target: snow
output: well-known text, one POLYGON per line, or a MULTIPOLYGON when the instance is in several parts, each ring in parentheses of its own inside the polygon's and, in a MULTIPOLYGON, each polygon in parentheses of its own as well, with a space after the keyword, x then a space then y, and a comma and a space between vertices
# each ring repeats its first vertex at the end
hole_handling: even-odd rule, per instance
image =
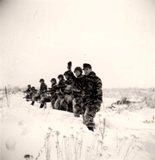
POLYGON ((104 103, 99 114, 98 112, 95 119, 96 125, 95 132, 89 131, 86 126, 82 124, 82 118, 75 118, 72 113, 65 112, 63 111, 53 110, 49 103, 46 109, 39 109, 39 103, 32 106, 22 98, 24 95, 20 94, 13 94, 9 96, 9 105, 5 105, 6 101, 4 98, 3 105, 0 109, 1 116, 0 118, 1 122, 0 126, 1 128, 1 160, 25 160, 24 156, 27 154, 31 156, 31 159, 46 160, 54 159, 65 160, 108 160, 155 160, 155 154, 154 150, 155 146, 155 123, 154 119, 155 113, 155 109, 147 107, 142 103, 138 105, 144 106, 142 107, 132 106, 132 110, 130 107, 121 106, 114 109, 107 108, 117 99, 115 98, 104 98, 104 103))

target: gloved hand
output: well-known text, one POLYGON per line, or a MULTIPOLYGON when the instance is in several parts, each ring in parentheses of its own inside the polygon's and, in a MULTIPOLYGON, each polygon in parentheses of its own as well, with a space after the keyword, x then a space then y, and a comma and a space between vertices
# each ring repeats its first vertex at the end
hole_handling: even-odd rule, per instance
POLYGON ((70 62, 72 61, 68 62, 67 68, 69 69, 67 70, 71 70, 72 66, 72 62, 70 62))

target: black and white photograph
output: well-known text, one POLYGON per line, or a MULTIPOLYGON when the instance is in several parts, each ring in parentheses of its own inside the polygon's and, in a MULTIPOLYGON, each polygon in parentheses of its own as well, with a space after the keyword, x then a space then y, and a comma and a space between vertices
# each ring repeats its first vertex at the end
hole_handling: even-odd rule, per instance
POLYGON ((0 160, 155 160, 155 0, 0 0, 0 160))

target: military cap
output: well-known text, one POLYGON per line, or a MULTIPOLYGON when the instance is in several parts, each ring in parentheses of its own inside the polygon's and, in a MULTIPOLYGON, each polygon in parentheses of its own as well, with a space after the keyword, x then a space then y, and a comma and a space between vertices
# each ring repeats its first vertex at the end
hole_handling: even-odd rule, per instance
POLYGON ((88 68, 92 69, 92 66, 90 64, 86 63, 83 64, 83 69, 88 68))

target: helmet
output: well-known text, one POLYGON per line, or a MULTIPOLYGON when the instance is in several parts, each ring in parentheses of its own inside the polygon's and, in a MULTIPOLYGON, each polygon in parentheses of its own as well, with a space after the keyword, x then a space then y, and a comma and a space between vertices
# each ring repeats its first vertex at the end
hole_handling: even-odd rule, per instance
POLYGON ((39 83, 40 82, 44 82, 44 79, 40 79, 39 83))
POLYGON ((63 79, 64 78, 62 74, 60 74, 59 76, 58 74, 58 79, 63 79))
POLYGON ((52 77, 51 82, 56 82, 56 80, 57 79, 53 78, 52 77))
POLYGON ((83 69, 87 68, 92 69, 92 66, 90 64, 86 63, 83 64, 83 69))
POLYGON ((81 67, 76 67, 74 70, 74 74, 76 71, 80 71, 78 72, 82 73, 82 68, 81 67))

